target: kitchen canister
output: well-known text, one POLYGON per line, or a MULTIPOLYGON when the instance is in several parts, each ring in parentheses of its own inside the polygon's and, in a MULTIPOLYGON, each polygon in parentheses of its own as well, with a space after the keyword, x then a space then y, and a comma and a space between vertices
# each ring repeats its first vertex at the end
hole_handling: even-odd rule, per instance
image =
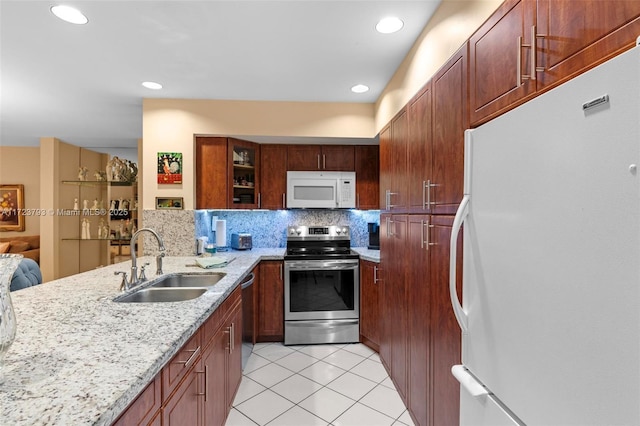
POLYGON ((2 379, 2 374, 4 356, 15 339, 17 327, 15 314, 11 300, 10 289, 11 279, 23 256, 19 254, 0 254, 0 379, 2 379))

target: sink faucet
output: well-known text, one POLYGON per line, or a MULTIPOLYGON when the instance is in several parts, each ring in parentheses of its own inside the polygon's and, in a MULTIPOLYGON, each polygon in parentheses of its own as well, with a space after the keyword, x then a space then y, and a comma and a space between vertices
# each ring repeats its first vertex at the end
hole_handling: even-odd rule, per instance
POLYGON ((138 235, 144 231, 149 232, 155 237, 158 243, 160 254, 156 258, 156 275, 160 275, 163 273, 162 268, 162 259, 165 255, 165 247, 162 239, 157 232, 150 228, 141 228, 133 234, 130 241, 131 265, 131 275, 128 283, 125 287, 127 290, 145 280, 139 278, 137 272, 137 262, 135 245, 138 235))

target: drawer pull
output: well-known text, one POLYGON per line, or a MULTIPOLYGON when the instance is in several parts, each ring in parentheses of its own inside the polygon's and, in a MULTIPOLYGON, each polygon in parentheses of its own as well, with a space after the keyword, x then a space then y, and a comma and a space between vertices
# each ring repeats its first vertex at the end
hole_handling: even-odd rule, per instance
POLYGON ((185 350, 185 352, 192 352, 191 356, 185 361, 177 361, 174 363, 179 364, 184 364, 184 368, 188 368, 192 362, 196 359, 200 351, 200 347, 199 345, 196 349, 192 350, 185 350))

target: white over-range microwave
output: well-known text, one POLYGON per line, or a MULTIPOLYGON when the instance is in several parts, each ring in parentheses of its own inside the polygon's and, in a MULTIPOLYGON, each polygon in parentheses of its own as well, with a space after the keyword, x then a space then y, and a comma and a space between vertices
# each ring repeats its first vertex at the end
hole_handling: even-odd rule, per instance
POLYGON ((356 176, 355 172, 333 172, 311 171, 289 171, 287 174, 287 208, 355 208, 356 200, 356 176))

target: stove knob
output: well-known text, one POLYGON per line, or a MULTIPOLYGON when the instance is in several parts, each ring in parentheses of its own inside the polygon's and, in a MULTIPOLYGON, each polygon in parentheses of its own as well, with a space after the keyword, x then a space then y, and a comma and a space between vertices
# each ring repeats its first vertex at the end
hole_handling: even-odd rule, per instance
POLYGON ((348 233, 348 229, 345 227, 346 228, 342 228, 342 233, 346 235, 348 233))
POLYGON ((298 235, 302 234, 301 233, 301 229, 296 229, 296 231, 295 231, 297 234, 298 235))
POLYGON ((340 235, 339 234, 341 233, 341 229, 340 228, 336 228, 336 234, 340 235))
POLYGON ((295 230, 294 228, 290 228, 289 232, 292 236, 293 235, 295 234, 295 230))

